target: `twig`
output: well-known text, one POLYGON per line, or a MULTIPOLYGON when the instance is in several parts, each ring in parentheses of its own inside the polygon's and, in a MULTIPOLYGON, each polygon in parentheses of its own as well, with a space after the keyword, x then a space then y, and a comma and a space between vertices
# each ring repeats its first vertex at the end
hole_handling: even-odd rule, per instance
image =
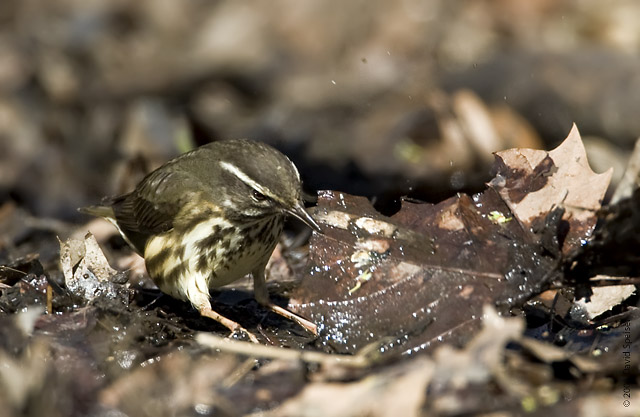
POLYGON ((589 282, 590 285, 596 287, 614 286, 623 285, 640 285, 640 277, 600 277, 602 278, 592 277, 589 282))
POLYGON ((222 383, 222 387, 226 389, 230 388, 238 382, 247 374, 253 369, 258 362, 256 358, 247 358, 244 362, 234 369, 232 373, 224 379, 222 383))
POLYGON ((327 366, 333 366, 337 365, 355 368, 364 368, 370 365, 370 359, 363 355, 348 355, 328 354, 319 352, 305 351, 263 345, 224 338, 208 333, 198 333, 195 340, 202 345, 212 349, 254 357, 273 359, 280 359, 294 361, 299 361, 327 366))

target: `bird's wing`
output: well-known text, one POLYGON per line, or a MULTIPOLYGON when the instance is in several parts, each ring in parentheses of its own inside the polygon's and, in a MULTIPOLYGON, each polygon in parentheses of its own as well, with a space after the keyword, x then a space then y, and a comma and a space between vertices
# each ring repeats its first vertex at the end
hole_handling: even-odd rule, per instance
POLYGON ((147 236, 168 231, 173 228, 176 217, 184 205, 192 199, 201 188, 199 180, 187 172, 176 170, 159 169, 149 174, 136 188, 133 192, 114 199, 112 205, 118 224, 125 233, 128 231, 147 236))

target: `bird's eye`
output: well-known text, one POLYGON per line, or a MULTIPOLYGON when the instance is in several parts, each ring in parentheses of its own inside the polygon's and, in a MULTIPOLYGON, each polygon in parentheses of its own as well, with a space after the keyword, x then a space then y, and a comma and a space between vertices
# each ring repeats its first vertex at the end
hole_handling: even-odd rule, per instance
POLYGON ((263 194, 255 190, 252 190, 252 197, 255 201, 259 202, 267 200, 267 197, 263 194))

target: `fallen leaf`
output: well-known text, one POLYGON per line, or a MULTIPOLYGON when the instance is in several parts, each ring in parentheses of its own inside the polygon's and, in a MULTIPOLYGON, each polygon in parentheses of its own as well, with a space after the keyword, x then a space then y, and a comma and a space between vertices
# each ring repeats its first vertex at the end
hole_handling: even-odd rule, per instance
POLYGON ((83 300, 90 302, 98 298, 113 300, 119 300, 128 305, 128 295, 124 293, 121 285, 123 274, 111 267, 93 235, 88 233, 83 240, 69 239, 66 243, 61 242, 60 257, 61 267, 64 276, 67 289, 76 296, 83 300))
POLYGON ((285 402, 277 408, 266 413, 265 416, 299 416, 303 417, 322 416, 352 416, 356 415, 369 416, 419 416, 425 397, 426 387, 432 376, 433 370, 433 363, 427 358, 417 358, 412 361, 401 366, 349 383, 321 382, 306 385, 302 392, 285 402))
POLYGON ((502 315, 544 290, 559 272, 562 250, 588 237, 596 221, 595 211, 606 188, 609 173, 595 178, 585 172, 587 161, 575 129, 563 145, 550 153, 523 149, 499 154, 496 164, 498 174, 487 190, 473 196, 461 194, 435 205, 403 202, 401 210, 390 218, 376 212, 366 199, 329 191, 321 193, 314 216, 323 228, 323 234, 314 234, 310 242, 309 275, 290 299, 290 308, 318 323, 321 334, 320 342, 326 351, 354 352, 372 343, 380 343, 380 351, 408 354, 425 349, 445 340, 455 345, 464 345, 478 329, 484 303, 494 305, 502 315))
POLYGON ((497 369, 503 366, 504 350, 509 342, 521 339, 525 324, 523 319, 518 317, 508 318, 501 318, 491 306, 485 306, 483 314, 483 329, 466 345, 463 351, 444 344, 435 351, 434 357, 436 364, 432 385, 442 389, 442 387, 449 387, 455 389, 461 389, 470 384, 488 382, 493 375, 497 373, 497 369))
MULTIPOLYGON (((621 285, 617 286, 592 288, 593 293, 588 301, 583 298, 576 301, 573 306, 571 311, 572 317, 576 318, 585 315, 589 321, 615 307, 635 293, 636 289, 636 285, 621 285)), ((596 276, 595 279, 604 279, 607 277, 601 276, 596 276)))
POLYGON ((603 275, 611 277, 640 277, 640 259, 637 254, 637 248, 640 243, 640 236, 637 231, 640 226, 640 189, 636 189, 632 195, 602 209, 598 213, 599 222, 592 239, 584 245, 574 249, 567 257, 565 264, 565 272, 568 281, 585 285, 589 285, 589 280, 597 275, 603 275))
POLYGON ((601 174, 594 173, 589 166, 585 149, 575 124, 568 136, 562 144, 550 152, 528 149, 513 149, 496 153, 497 159, 495 168, 496 174, 490 185, 497 190, 514 215, 527 227, 532 227, 536 219, 543 218, 555 207, 562 206, 566 209, 562 220, 569 223, 563 246, 564 253, 581 246, 591 234, 597 220, 596 212, 600 208, 614 169, 601 174))

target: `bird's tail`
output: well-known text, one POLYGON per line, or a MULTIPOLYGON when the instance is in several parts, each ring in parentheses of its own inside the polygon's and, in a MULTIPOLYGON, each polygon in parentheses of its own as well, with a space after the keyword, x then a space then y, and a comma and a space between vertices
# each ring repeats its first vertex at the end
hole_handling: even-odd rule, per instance
POLYGON ((85 207, 81 207, 77 209, 81 213, 90 215, 98 217, 109 218, 114 218, 115 216, 114 212, 112 207, 106 206, 89 206, 85 207))

